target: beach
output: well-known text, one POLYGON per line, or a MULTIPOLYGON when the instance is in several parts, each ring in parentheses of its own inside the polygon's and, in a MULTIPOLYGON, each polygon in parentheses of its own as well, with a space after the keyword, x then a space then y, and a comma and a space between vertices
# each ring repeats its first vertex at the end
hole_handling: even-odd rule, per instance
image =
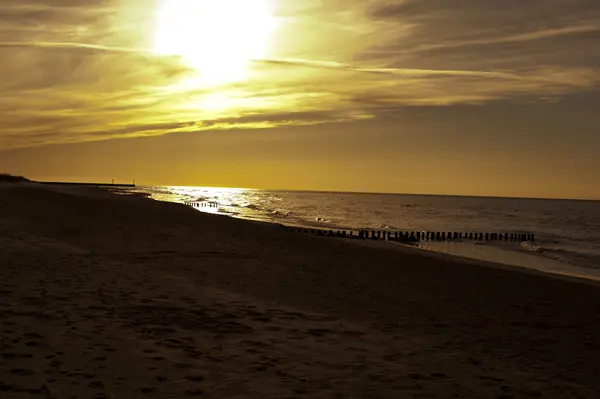
POLYGON ((35 184, 0 184, 0 398, 196 398, 600 398, 600 380, 596 370, 600 353, 600 285, 593 281, 555 276, 391 245, 304 235, 286 231, 281 226, 201 213, 180 204, 160 202, 133 195, 114 195, 96 188, 39 187, 35 184))

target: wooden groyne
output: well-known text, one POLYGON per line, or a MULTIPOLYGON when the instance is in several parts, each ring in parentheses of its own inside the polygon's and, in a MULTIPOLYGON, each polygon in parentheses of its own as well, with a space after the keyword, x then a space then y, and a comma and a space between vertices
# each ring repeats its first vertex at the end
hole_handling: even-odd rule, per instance
POLYGON ((217 202, 209 201, 202 201, 200 202, 185 202, 186 205, 195 208, 215 208, 219 207, 217 202))
MULTIPOLYGON (((290 232, 320 236, 351 239, 374 240, 378 240, 405 243, 418 243, 422 241, 435 242, 462 241, 485 241, 508 242, 516 242, 535 241, 535 234, 530 232, 485 232, 425 231, 375 230, 367 229, 341 230, 310 228, 281 225, 285 230, 290 232)), ((185 202, 185 204, 194 208, 217 208, 219 203, 210 201, 196 201, 194 202, 185 202)))
POLYGON ((448 241, 483 241, 514 242, 535 241, 535 233, 511 232, 461 232, 417 231, 381 231, 365 229, 357 230, 326 230, 287 226, 283 226, 287 231, 305 234, 342 238, 370 240, 378 240, 407 243, 417 243, 423 241, 437 242, 448 241))

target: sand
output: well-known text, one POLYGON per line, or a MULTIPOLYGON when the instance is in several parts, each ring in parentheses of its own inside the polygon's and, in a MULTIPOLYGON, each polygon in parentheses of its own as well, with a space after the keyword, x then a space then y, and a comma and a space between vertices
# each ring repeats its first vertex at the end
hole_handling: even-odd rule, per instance
POLYGON ((600 287, 595 283, 534 273, 395 246, 358 244, 354 241, 290 233, 277 225, 261 224, 201 213, 179 204, 162 203, 139 197, 110 195, 100 189, 39 187, 32 183, 0 186, 0 398, 518 398, 599 398, 600 386, 597 369, 600 356, 600 287))

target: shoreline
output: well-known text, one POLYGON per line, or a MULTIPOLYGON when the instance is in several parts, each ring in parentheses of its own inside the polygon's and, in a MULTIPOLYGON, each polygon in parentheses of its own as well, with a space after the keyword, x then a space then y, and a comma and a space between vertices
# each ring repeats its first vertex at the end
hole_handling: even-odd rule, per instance
MULTIPOLYGON (((600 283, 600 271, 584 267, 561 262, 530 253, 509 250, 483 245, 477 248, 485 255, 474 256, 461 251, 448 251, 440 248, 444 246, 456 246, 463 244, 477 245, 473 243, 464 243, 460 241, 443 242, 425 241, 414 246, 385 241, 383 245, 400 245, 404 247, 417 249, 423 251, 423 256, 431 252, 442 255, 442 259, 475 261, 493 267, 499 267, 518 271, 539 273, 556 277, 561 277, 585 283, 589 281, 595 284, 600 283), (506 253, 502 255, 497 254, 501 251, 506 253), (585 274, 584 270, 590 273, 585 274)), ((265 223, 274 225, 299 228, 328 230, 326 226, 306 225, 294 223, 282 223, 270 220, 259 220, 234 214, 221 214, 216 211, 205 211, 213 208, 196 208, 192 207, 195 211, 209 214, 258 223, 265 223)), ((378 241, 352 239, 351 242, 357 242, 364 241, 363 245, 378 241)), ((336 227, 333 231, 349 230, 348 228, 336 227)), ((163 200, 153 199, 151 193, 147 198, 161 202, 163 200)), ((181 202, 163 201, 187 205, 181 202)), ((332 237, 331 239, 341 239, 332 237)))
POLYGON ((433 258, 443 261, 454 261, 476 265, 483 267, 493 268, 520 273, 523 273, 537 276, 562 280, 600 287, 600 280, 591 277, 555 272, 546 271, 529 267, 510 264, 469 257, 465 256, 457 255, 431 249, 427 249, 415 246, 400 243, 386 242, 366 242, 362 243, 357 241, 356 244, 369 246, 380 247, 383 249, 393 249, 396 247, 402 247, 395 250, 404 251, 415 251, 416 254, 433 258))
POLYGON ((103 190, 14 186, 0 189, 0 291, 4 299, 0 304, 3 345, 0 349, 0 388, 3 399, 46 393, 57 398, 80 397, 141 398, 156 396, 184 398, 329 398, 466 397, 497 398, 501 397, 596 398, 600 389, 594 370, 600 353, 599 286, 540 273, 518 271, 424 251, 372 242, 362 245, 346 240, 290 233, 274 225, 200 213, 183 205, 133 196, 117 196, 103 190))
MULTIPOLYGON (((598 259, 594 259, 594 252, 586 252, 586 248, 594 243, 583 239, 582 248, 573 247, 568 236, 562 237, 570 248, 566 248, 552 239, 547 243, 544 231, 538 230, 528 233, 532 235, 538 234, 539 242, 520 242, 528 238, 516 238, 516 234, 527 234, 517 228, 514 241, 512 235, 507 242, 506 238, 495 241, 495 235, 499 232, 492 229, 490 235, 491 241, 472 239, 468 229, 462 232, 469 235, 467 241, 453 239, 449 241, 423 240, 418 245, 424 249, 461 257, 542 271, 548 273, 600 281, 600 270, 598 266, 598 259)), ((227 195, 219 200, 223 202, 223 208, 212 208, 194 207, 206 213, 221 214, 238 219, 280 224, 288 226, 309 229, 332 230, 352 230, 356 234, 360 227, 352 227, 341 225, 334 227, 330 225, 294 217, 290 220, 286 217, 273 217, 265 213, 246 212, 243 207, 238 210, 236 204, 231 205, 229 199, 227 195)), ((180 191, 175 187, 172 192, 163 187, 156 191, 151 187, 141 188, 151 195, 153 199, 184 203, 189 200, 202 202, 200 198, 219 198, 219 195, 211 196, 209 188, 199 188, 197 194, 201 197, 195 197, 187 191, 180 191)), ((500 233, 509 233, 514 227, 507 226, 508 230, 500 229, 500 233)), ((286 214, 285 209, 275 208, 286 214)), ((392 228, 388 231, 394 233, 397 229, 392 228)), ((487 230, 477 230, 478 234, 487 230)))

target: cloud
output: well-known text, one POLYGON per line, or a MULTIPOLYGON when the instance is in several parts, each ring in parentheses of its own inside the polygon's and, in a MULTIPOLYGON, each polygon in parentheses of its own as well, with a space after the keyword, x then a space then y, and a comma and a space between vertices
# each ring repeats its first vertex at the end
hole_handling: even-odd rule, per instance
POLYGON ((136 49, 120 47, 115 47, 84 43, 66 42, 37 42, 34 41, 30 42, 0 42, 0 47, 7 48, 25 48, 29 47, 46 49, 78 49, 100 51, 123 53, 144 53, 148 54, 152 51, 145 49, 136 49))
MULTIPOLYGON (((597 39, 600 32, 600 2, 584 0, 535 0, 525 3, 513 0, 483 2, 474 0, 330 1, 307 0, 301 3, 285 0, 278 2, 279 29, 270 38, 267 57, 252 60, 247 79, 216 85, 199 85, 196 72, 182 57, 158 55, 151 51, 154 28, 154 2, 134 0, 77 0, 15 1, 0 0, 0 110, 0 149, 84 141, 220 129, 265 128, 358 120, 393 114, 400 108, 419 106, 437 107, 498 101, 559 101, 562 96, 596 89, 600 81, 597 39)), ((193 40, 217 40, 198 37, 193 40)))
POLYGON ((260 59, 254 61, 258 63, 273 64, 277 65, 329 69, 343 71, 361 72, 366 73, 383 74, 410 77, 454 76, 499 78, 514 79, 519 77, 513 74, 501 72, 469 70, 433 70, 419 69, 397 68, 368 68, 347 64, 332 62, 290 59, 260 59))
POLYGON ((570 26, 532 31, 503 36, 502 35, 476 39, 451 40, 434 44, 424 45, 419 46, 412 50, 417 52, 426 51, 430 51, 438 49, 445 49, 461 47, 467 47, 521 42, 536 41, 553 38, 588 33, 593 33, 600 32, 600 24, 585 24, 577 26, 570 26))
MULTIPOLYGON (((377 46, 378 51, 391 52, 420 53, 426 51, 467 49, 477 55, 481 51, 472 47, 491 46, 497 51, 496 57, 501 56, 504 48, 493 45, 506 44, 524 44, 545 41, 539 45, 553 47, 553 43, 550 39, 557 39, 556 43, 564 44, 564 40, 576 41, 583 35, 597 35, 600 31, 600 3, 594 0, 534 0, 526 2, 514 0, 483 2, 475 0, 406 0, 402 1, 377 1, 369 3, 366 12, 372 20, 387 24, 395 24, 400 20, 415 27, 409 36, 401 35, 394 37, 393 33, 387 42, 377 46)), ((519 47, 521 51, 528 47, 519 47)), ((579 55, 575 50, 574 55, 579 55)))

